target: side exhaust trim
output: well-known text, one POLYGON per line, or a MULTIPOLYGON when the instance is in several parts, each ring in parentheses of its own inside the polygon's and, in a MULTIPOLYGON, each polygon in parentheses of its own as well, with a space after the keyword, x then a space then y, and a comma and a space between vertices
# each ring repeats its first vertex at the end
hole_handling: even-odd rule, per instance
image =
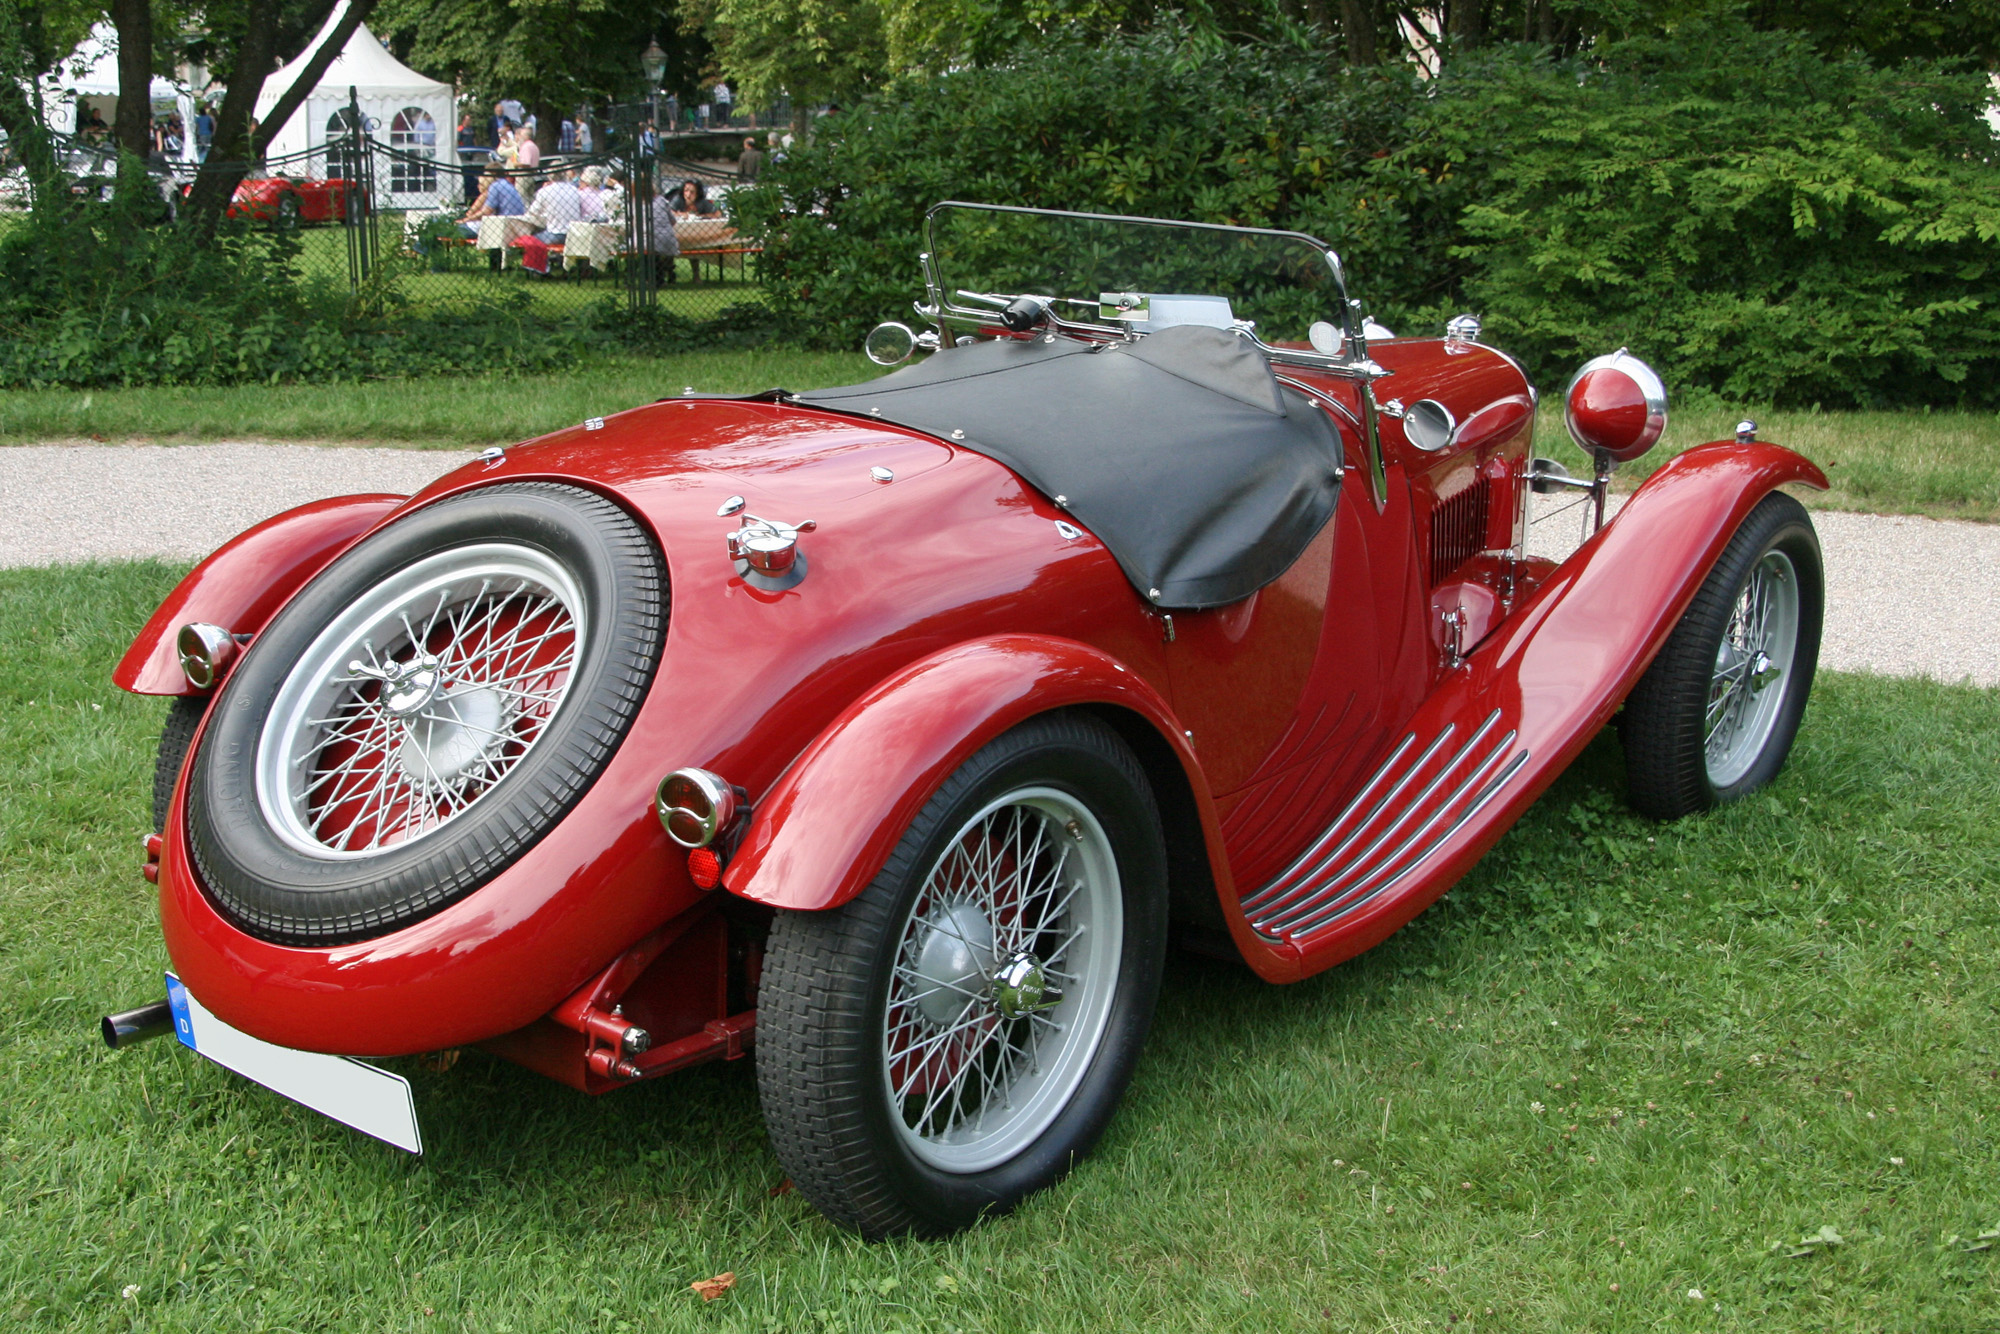
POLYGON ((169 1002, 163 999, 153 1003, 120 1013, 104 1016, 100 1021, 100 1031, 107 1046, 114 1050, 121 1050, 173 1031, 173 1019, 169 1002))

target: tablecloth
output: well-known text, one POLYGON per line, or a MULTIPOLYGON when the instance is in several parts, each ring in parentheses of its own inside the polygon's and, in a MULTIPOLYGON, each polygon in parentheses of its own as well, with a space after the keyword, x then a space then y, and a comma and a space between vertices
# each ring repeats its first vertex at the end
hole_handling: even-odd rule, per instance
POLYGON ((586 260, 594 264, 603 265, 616 258, 623 248, 624 232, 622 226, 608 223, 579 221, 569 224, 565 240, 564 251, 566 265, 586 260))

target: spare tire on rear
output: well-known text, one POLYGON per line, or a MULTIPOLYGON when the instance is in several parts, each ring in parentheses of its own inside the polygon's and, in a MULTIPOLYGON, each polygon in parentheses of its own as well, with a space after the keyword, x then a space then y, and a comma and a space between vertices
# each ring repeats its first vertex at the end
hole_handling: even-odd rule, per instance
POLYGON ((350 549, 309 584, 257 636, 221 690, 187 784, 188 837, 193 858, 213 900, 248 933, 282 944, 323 945, 381 936, 423 918, 492 880, 564 817, 607 765, 645 699, 663 644, 669 600, 661 554, 634 517, 600 496, 570 486, 524 482, 460 493, 395 521, 350 549))

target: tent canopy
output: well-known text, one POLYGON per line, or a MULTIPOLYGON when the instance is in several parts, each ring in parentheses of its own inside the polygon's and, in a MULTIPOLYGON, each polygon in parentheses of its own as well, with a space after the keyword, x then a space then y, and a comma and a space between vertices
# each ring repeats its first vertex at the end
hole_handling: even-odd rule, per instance
MULTIPOLYGON (((94 104, 108 124, 114 119, 116 100, 120 95, 117 32, 110 22, 99 22, 56 71, 40 80, 43 105, 50 127, 62 133, 75 133, 80 127, 80 106, 94 104)), ((193 162, 198 155, 191 131, 194 105, 190 92, 171 80, 155 75, 149 84, 150 112, 155 117, 176 112, 181 117, 185 141, 182 158, 193 162)))
MULTIPOLYGON (((270 137, 267 152, 272 159, 310 153, 301 174, 324 176, 329 173, 327 146, 349 129, 350 98, 357 103, 370 137, 403 153, 441 163, 451 162, 456 96, 452 85, 423 76, 400 63, 364 25, 359 25, 298 110, 270 137)), ((347 11, 346 0, 340 0, 317 35, 297 58, 268 77, 259 96, 257 114, 261 119, 293 84, 347 11)), ((406 161, 384 179, 378 167, 377 194, 390 207, 412 206, 422 201, 417 197, 434 188, 435 174, 427 167, 417 171, 406 161)))

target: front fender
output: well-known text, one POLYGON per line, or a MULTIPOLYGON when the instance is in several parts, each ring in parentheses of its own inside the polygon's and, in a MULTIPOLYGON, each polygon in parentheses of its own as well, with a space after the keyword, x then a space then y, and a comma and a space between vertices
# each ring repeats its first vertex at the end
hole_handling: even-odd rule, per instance
POLYGON ((1442 836, 1397 873, 1393 890, 1378 892, 1340 919, 1339 929, 1278 942, 1276 949, 1291 956, 1287 976, 1264 972, 1275 981, 1310 975, 1371 948, 1410 920, 1466 873, 1608 722, 1653 660, 1733 535, 1759 502, 1780 486, 1795 484, 1824 490, 1828 480, 1812 462, 1772 444, 1717 442, 1690 449, 1657 470, 1611 522, 1554 571, 1507 621, 1451 672, 1405 727, 1411 738, 1439 738, 1449 726, 1467 730, 1490 718, 1514 762, 1442 836))
POLYGON ((1122 708, 1146 720, 1172 748, 1193 790, 1218 884, 1228 884, 1212 802, 1200 765, 1165 699, 1135 673, 1101 650, 1070 639, 1035 635, 1004 635, 968 641, 919 660, 894 674, 855 701, 807 747, 759 804, 744 840, 722 876, 725 888, 742 897, 775 907, 808 910, 836 908, 857 896, 878 873, 911 821, 952 772, 981 746, 1033 716, 1059 708, 1094 705, 1122 708))
POLYGON ((274 516, 238 535, 198 564, 159 606, 113 671, 113 683, 128 692, 150 695, 190 695, 202 693, 188 683, 180 668, 175 640, 180 627, 191 621, 206 621, 237 633, 255 633, 301 587, 343 551, 408 499, 400 495, 364 494, 320 500, 274 516))

